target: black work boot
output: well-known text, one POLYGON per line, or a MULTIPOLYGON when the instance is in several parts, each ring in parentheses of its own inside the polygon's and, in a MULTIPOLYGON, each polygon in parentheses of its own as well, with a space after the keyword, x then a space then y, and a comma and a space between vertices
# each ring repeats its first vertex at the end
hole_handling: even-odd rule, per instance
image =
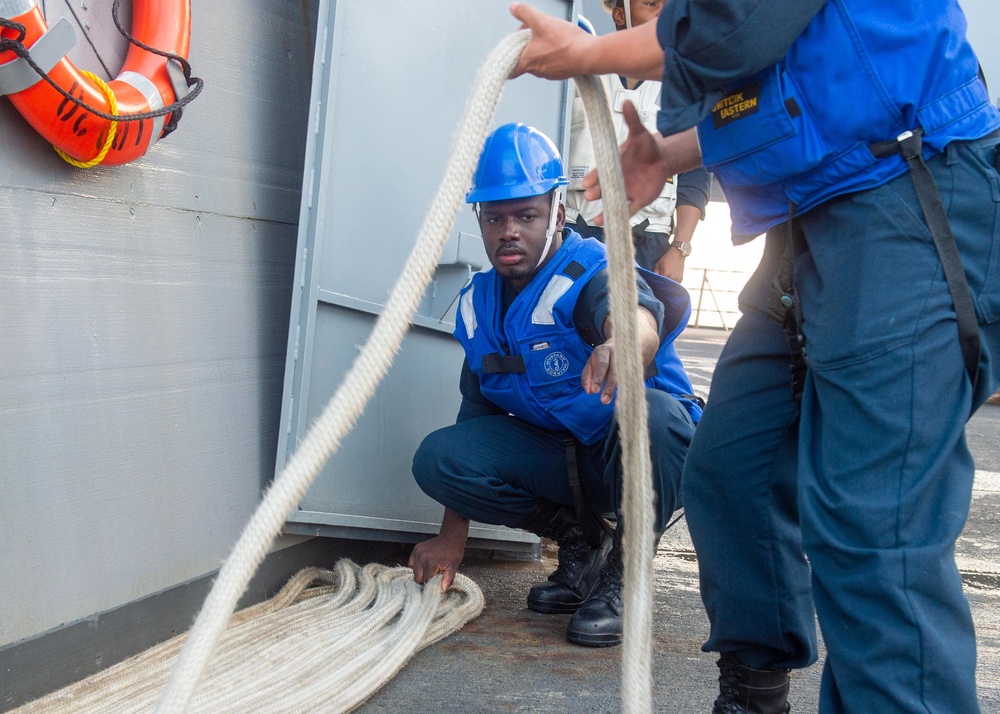
POLYGON ((713 706, 712 714, 785 714, 791 710, 787 700, 789 686, 789 677, 788 670, 755 670, 746 666, 737 655, 729 653, 723 653, 717 663, 720 669, 720 693, 713 706))
POLYGON ((542 537, 554 540, 558 545, 558 566, 545 582, 532 587, 527 596, 527 606, 536 612, 561 614, 576 612, 591 593, 606 559, 610 544, 610 540, 594 517, 585 517, 581 522, 571 509, 544 502, 520 527, 542 537))
POLYGON ((622 622, 623 600, 622 596, 623 576, 622 544, 621 540, 622 527, 620 520, 615 533, 611 550, 592 595, 570 620, 567 632, 567 639, 576 644, 594 647, 604 647, 620 645, 622 641, 622 622))

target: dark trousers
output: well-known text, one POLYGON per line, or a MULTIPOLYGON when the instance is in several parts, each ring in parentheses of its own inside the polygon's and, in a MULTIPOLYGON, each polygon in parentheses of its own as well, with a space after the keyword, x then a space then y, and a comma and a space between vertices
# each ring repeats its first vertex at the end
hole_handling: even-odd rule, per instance
MULTIPOLYGON (((564 433, 541 429, 512 416, 488 416, 467 420, 431 433, 421 444, 414 457, 413 473, 421 489, 438 502, 464 516, 480 522, 516 527, 534 512, 540 499, 572 507, 574 502, 568 478, 564 433)), ((647 389, 650 429, 652 472, 657 528, 661 529, 680 504, 680 487, 682 467, 695 426, 685 408, 675 399, 662 391, 647 389)), ((618 514, 621 493, 621 478, 619 430, 613 422, 606 438, 590 446, 578 445, 578 469, 585 499, 590 509, 598 514, 618 514)))
POLYGON ((828 649, 819 704, 822 712, 976 712, 975 636, 953 549, 967 517, 975 468, 963 434, 966 419, 1000 385, 1000 177, 994 162, 996 139, 954 144, 928 162, 940 188, 976 303, 983 348, 979 386, 974 394, 964 367, 951 297, 909 175, 903 175, 876 189, 836 198, 797 219, 808 249, 795 264, 810 365, 800 406, 790 395, 786 336, 763 315, 776 251, 767 246, 763 264, 743 294, 743 317, 732 333, 715 372, 708 405, 690 449, 683 487, 686 515, 699 559, 702 595, 712 627, 706 650, 738 653, 752 667, 804 667, 817 658, 813 605, 828 649))

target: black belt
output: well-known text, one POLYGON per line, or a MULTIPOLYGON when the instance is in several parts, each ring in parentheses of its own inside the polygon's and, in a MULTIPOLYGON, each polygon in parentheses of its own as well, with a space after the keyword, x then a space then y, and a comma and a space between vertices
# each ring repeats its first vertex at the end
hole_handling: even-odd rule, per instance
MULTIPOLYGON (((880 142, 870 145, 869 149, 876 158, 883 158, 898 153, 907 162, 922 210, 940 259, 953 301, 958 325, 959 339, 966 369, 974 392, 977 384, 981 349, 978 322, 960 254, 949 223, 938 188, 930 171, 922 157, 922 130, 918 128, 901 134, 896 140, 880 142)), ((999 130, 989 136, 999 135, 999 130)))

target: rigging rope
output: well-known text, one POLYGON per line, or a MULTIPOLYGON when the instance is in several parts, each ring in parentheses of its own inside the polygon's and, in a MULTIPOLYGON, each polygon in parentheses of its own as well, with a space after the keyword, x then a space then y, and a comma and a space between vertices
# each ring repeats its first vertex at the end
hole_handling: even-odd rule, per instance
MULTIPOLYGON (((345 558, 337 563, 333 571, 310 567, 297 573, 274 598, 236 613, 222 638, 202 684, 190 704, 190 711, 207 713, 256 711, 272 713, 323 712, 333 714, 353 710, 391 679, 416 652, 453 633, 481 612, 484 598, 476 584, 460 573, 447 593, 440 593, 440 575, 427 589, 416 585, 409 568, 371 564, 362 568, 345 558)), ((13 714, 88 714, 113 711, 134 713, 151 712, 187 635, 179 635, 119 664, 17 709, 13 714)))
MULTIPOLYGON (((433 274, 467 190, 507 78, 529 40, 530 32, 524 29, 507 37, 493 50, 479 71, 456 134, 447 167, 409 258, 371 334, 342 383, 260 503, 222 567, 218 577, 183 645, 156 710, 161 714, 188 712, 211 655, 223 636, 239 598, 289 515, 361 414, 391 364, 433 274)), ((653 502, 643 370, 640 363, 633 247, 619 157, 607 99, 596 77, 577 78, 594 137, 595 153, 601 174, 609 248, 611 315, 615 326, 616 356, 619 383, 616 407, 623 445, 623 491, 625 612, 622 678, 622 708, 630 714, 651 711, 651 606, 652 602, 653 502)), ((420 618, 428 623, 440 601, 439 587, 417 587, 408 568, 395 569, 391 577, 406 584, 376 598, 424 598, 422 606, 404 610, 401 618, 420 618)), ((352 695, 355 706, 371 695, 386 681, 364 681, 352 695)), ((401 665, 412 654, 415 644, 397 635, 395 659, 401 665)), ((368 629, 363 619, 343 626, 356 627, 363 642, 368 629)), ((350 651, 336 653, 349 663, 359 661, 350 651)), ((229 654, 212 665, 215 669, 230 662, 229 654)), ((324 644, 329 649, 339 647, 333 635, 324 644)), ((369 663, 357 667, 358 672, 373 666, 369 663)), ((336 657, 324 655, 326 664, 336 657)))
MULTIPOLYGON (((157 709, 158 714, 172 714, 186 711, 210 656, 242 592, 292 509, 298 504, 317 474, 359 417, 392 362, 433 273, 472 176, 506 80, 530 38, 530 31, 520 30, 501 41, 479 70, 456 135, 447 167, 410 256, 371 335, 344 380, 291 459, 269 489, 226 562, 193 627, 157 709)), ((616 407, 623 440, 623 492, 625 595, 622 683, 623 710, 631 714, 651 710, 651 627, 653 530, 652 491, 645 393, 640 363, 633 248, 619 156, 607 100, 595 77, 582 77, 577 80, 593 128, 596 158, 601 172, 609 247, 611 314, 615 325, 619 387, 616 407)))
POLYGON ((160 714, 177 714, 186 711, 210 656, 242 592, 266 554, 273 539, 332 453, 351 429, 391 364, 434 271, 470 181, 505 82, 531 34, 522 30, 501 42, 493 51, 478 74, 459 127, 446 170, 410 255, 370 336, 339 388, 310 429, 287 465, 271 485, 224 564, 182 650, 157 709, 160 714))
POLYGON ((648 413, 641 360, 637 312, 638 296, 634 270, 635 256, 619 152, 608 100, 600 82, 594 75, 575 77, 589 122, 598 169, 600 173, 609 261, 609 290, 616 348, 615 359, 619 380, 616 402, 616 414, 621 435, 623 479, 619 528, 623 521, 624 594, 621 708, 628 714, 652 712, 652 625, 654 533, 653 490, 648 425, 648 413))

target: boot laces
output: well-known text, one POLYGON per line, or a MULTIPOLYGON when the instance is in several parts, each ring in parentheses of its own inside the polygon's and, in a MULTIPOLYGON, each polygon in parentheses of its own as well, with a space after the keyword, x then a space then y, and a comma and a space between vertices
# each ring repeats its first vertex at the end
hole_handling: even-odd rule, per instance
POLYGON ((591 599, 600 599, 613 606, 617 606, 620 602, 623 585, 623 565, 620 544, 617 540, 608 555, 607 561, 601 572, 591 599))
POLYGON ((749 710, 738 703, 740 694, 736 684, 742 680, 740 670, 730 667, 720 666, 720 675, 719 679, 720 693, 713 706, 712 714, 746 714, 749 710))
MULTIPOLYGON (((755 704, 748 700, 751 696, 750 692, 741 689, 741 685, 745 685, 744 670, 738 667, 730 666, 720 663, 720 674, 719 679, 720 693, 713 705, 712 714, 751 714, 758 711, 759 704, 755 704)), ((756 690, 757 696, 766 695, 766 690, 773 687, 768 687, 756 690)), ((781 711, 786 712, 791 711, 786 700, 781 706, 781 711)), ((774 685, 780 688, 779 684, 774 685)))
POLYGON ((563 543, 559 543, 557 558, 558 562, 557 569, 547 578, 551 581, 568 585, 574 585, 591 549, 584 539, 574 539, 563 543))

